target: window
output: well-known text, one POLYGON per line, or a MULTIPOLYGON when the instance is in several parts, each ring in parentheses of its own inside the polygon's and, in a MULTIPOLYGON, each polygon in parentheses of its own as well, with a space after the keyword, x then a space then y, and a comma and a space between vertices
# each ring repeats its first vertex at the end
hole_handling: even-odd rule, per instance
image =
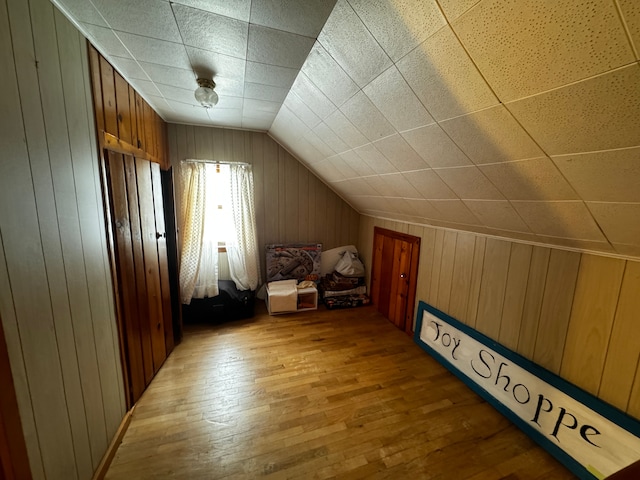
POLYGON ((227 244, 234 236, 234 228, 231 211, 230 168, 229 164, 206 164, 206 206, 205 210, 206 214, 204 232, 204 240, 216 241, 219 248, 223 250, 227 244))

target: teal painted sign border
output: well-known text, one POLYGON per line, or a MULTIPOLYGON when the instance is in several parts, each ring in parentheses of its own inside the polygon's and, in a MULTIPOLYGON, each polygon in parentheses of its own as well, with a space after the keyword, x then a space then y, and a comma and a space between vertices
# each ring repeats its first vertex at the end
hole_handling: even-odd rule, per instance
MULTIPOLYGON (((597 444, 607 440, 601 433, 622 435, 640 444, 640 422, 554 374, 435 308, 421 301, 418 309, 414 341, 501 413, 508 418, 580 478, 592 480, 604 478, 613 472, 604 474, 594 467, 585 465, 568 452, 567 445, 559 446, 560 442, 572 438, 573 447, 583 445, 596 451, 605 450, 597 444), (547 384, 551 392, 558 391, 557 396, 574 402, 581 414, 576 413, 576 408, 567 405, 546 394, 538 394, 537 381, 541 385, 547 384), (514 373, 522 370, 526 374, 520 384, 514 373), (510 402, 500 401, 496 391, 504 397, 510 395, 510 402), (523 405, 528 407, 528 417, 522 415, 523 405), (583 420, 593 418, 597 421, 592 422, 583 420)), ((618 470, 629 464, 628 460, 618 470)), ((637 451, 634 444, 632 455, 637 451)))

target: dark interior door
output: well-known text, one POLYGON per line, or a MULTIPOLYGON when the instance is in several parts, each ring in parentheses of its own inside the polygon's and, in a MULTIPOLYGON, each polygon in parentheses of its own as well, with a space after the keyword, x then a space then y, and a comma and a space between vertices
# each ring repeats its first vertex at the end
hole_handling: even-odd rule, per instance
POLYGON ((129 407, 135 403, 160 367, 173 347, 173 335, 167 259, 166 236, 163 212, 162 191, 159 168, 157 164, 125 154, 106 150, 105 155, 107 178, 107 193, 110 205, 115 261, 117 273, 117 296, 120 302, 119 329, 123 351, 123 365, 129 393, 128 398, 129 407))
POLYGON ((374 234, 371 287, 372 302, 380 312, 400 329, 412 334, 415 294, 416 290, 420 242, 420 238, 402 233, 375 227, 374 234))

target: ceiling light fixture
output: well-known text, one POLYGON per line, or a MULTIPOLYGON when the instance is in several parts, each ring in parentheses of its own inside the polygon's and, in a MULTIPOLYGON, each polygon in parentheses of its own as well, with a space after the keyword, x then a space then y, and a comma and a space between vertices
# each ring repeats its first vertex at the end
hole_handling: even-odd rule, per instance
POLYGON ((218 96, 214 90, 216 85, 214 81, 208 79, 202 78, 198 78, 197 81, 199 87, 195 90, 194 95, 197 101, 205 108, 211 108, 218 103, 218 96))

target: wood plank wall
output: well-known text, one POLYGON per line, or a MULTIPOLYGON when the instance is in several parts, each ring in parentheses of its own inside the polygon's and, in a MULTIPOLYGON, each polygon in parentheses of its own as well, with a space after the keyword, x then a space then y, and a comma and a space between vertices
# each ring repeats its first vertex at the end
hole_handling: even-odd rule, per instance
POLYGON ((124 416, 125 408, 100 186, 87 54, 86 40, 48 0, 0 0, 0 105, 0 142, 3 154, 0 163, 0 311, 33 478, 87 479, 91 477, 124 416))
POLYGON ((94 47, 89 45, 89 53, 94 86, 96 93, 94 97, 95 106, 96 126, 99 134, 103 131, 130 145, 147 153, 150 160, 160 164, 161 168, 166 171, 170 166, 167 155, 166 123, 133 88, 124 79, 94 47))
MULTIPOLYGON (((256 216, 260 249, 264 253, 264 246, 273 243, 306 242, 322 243, 324 249, 356 243, 358 239, 359 225, 359 214, 340 198, 301 163, 270 137, 264 133, 217 128, 168 124, 168 130, 170 159, 174 169, 177 212, 181 212, 179 193, 179 163, 185 159, 205 159, 244 162, 253 164, 256 216)), ((264 280, 265 267, 263 258, 261 266, 264 280)))
POLYGON ((373 228, 377 226, 422 237, 418 284, 417 300, 423 300, 634 417, 640 419, 640 344, 638 337, 640 302, 640 262, 512 242, 465 233, 420 226, 363 216, 360 221, 360 250, 366 266, 371 266, 373 228))

